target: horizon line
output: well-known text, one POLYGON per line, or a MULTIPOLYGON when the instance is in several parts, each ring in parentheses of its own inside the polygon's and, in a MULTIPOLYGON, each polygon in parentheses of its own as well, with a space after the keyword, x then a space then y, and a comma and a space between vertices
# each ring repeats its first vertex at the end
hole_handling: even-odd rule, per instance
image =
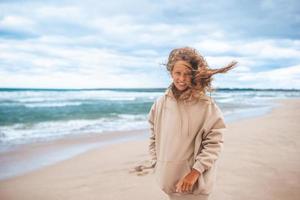
MULTIPOLYGON (((115 87, 95 88, 41 88, 35 87, 37 88, 25 87, 0 87, 0 90, 128 90, 141 89, 158 90, 162 90, 168 88, 166 87, 125 87, 117 88, 119 87, 115 87)), ((215 90, 260 90, 265 91, 270 90, 270 91, 274 90, 293 91, 300 91, 300 87, 299 89, 295 88, 256 88, 246 87, 242 88, 236 87, 223 87, 225 88, 220 87, 216 87, 215 90)))

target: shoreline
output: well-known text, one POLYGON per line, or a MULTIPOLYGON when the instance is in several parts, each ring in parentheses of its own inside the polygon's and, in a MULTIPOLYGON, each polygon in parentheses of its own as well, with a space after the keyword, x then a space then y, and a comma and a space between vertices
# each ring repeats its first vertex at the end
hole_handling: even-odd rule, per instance
MULTIPOLYGON (((143 129, 148 129, 147 117, 147 113, 139 114, 143 119, 135 120, 129 119, 136 115, 132 115, 126 120, 126 117, 120 115, 119 117, 126 121, 124 121, 120 125, 120 120, 114 119, 109 119, 104 116, 93 120, 82 118, 66 120, 48 121, 41 121, 37 123, 29 124, 25 123, 3 124, 0 127, 0 153, 14 148, 15 147, 38 142, 49 142, 70 137, 75 137, 79 135, 103 134, 118 131, 131 131, 143 129), (95 128, 96 123, 98 127, 95 128), (102 123, 101 120, 105 120, 102 123)), ((274 102, 278 100, 277 98, 266 99, 259 97, 258 102, 256 98, 245 100, 239 100, 234 104, 229 102, 232 101, 222 97, 220 99, 214 98, 215 102, 219 105, 223 113, 226 123, 233 122, 242 118, 254 117, 268 113, 274 106, 274 102)), ((280 99, 287 99, 283 97, 280 99)))
MULTIPOLYGON (((16 147, 12 147, 0 152, 0 181, 20 176, 48 166, 54 165, 60 162, 74 157, 93 149, 101 148, 108 145, 121 143, 125 141, 133 141, 147 139, 149 131, 148 129, 139 129, 141 130, 117 131, 109 131, 98 133, 88 134, 68 135, 58 139, 52 139, 43 141, 39 141, 17 145, 16 147)), ((266 115, 280 105, 280 101, 284 101, 284 99, 280 100, 276 99, 269 102, 268 106, 265 106, 261 108, 248 108, 248 110, 242 110, 224 119, 228 125, 229 124, 237 122, 241 120, 245 120, 266 115)))
MULTIPOLYGON (((299 156, 300 150, 300 137, 299 133, 300 127, 300 99, 280 100, 281 105, 273 109, 271 113, 258 117, 244 119, 228 124, 228 130, 225 136, 225 147, 220 157, 219 168, 215 189, 211 200, 221 199, 226 200, 258 200, 262 199, 269 200, 297 200, 300 194, 300 160, 299 156)), ((118 199, 127 200, 142 199, 146 200, 159 199, 167 199, 156 185, 154 176, 151 172, 144 174, 135 174, 129 173, 129 169, 133 167, 137 162, 148 159, 147 148, 148 141, 142 138, 138 141, 127 141, 116 144, 107 145, 100 148, 94 148, 71 158, 59 162, 19 176, 0 181, 0 197, 4 199, 20 199, 24 200, 41 199, 99 199, 113 200, 118 199)))
POLYGON ((102 134, 82 135, 76 135, 65 137, 60 139, 40 142, 36 142, 28 144, 24 144, 4 152, 0 152, 0 181, 21 176, 27 173, 29 173, 47 166, 54 165, 65 160, 69 159, 91 150, 128 141, 135 141, 145 139, 147 130, 141 129, 143 130, 125 131, 120 131, 106 132, 102 134))
MULTIPOLYGON (((121 143, 125 141, 147 139, 149 131, 148 129, 142 129, 138 130, 118 131, 108 131, 99 133, 67 135, 57 139, 57 138, 16 145, 7 146, 6 149, 2 147, 2 151, 0 151, 0 175, 0 181, 16 177, 37 170, 46 166, 53 165, 64 160, 70 159, 87 151, 109 145, 121 143)), ((280 104, 280 100, 275 100, 269 101, 268 106, 264 106, 259 108, 249 108, 244 110, 240 110, 226 118, 225 117, 225 122, 230 124, 244 119, 249 119, 265 115, 269 113, 280 104)))

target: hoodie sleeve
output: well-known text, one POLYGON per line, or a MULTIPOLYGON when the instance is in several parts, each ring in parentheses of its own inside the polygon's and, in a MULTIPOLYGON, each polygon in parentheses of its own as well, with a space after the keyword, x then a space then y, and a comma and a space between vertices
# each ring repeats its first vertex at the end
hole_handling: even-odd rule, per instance
POLYGON ((150 126, 150 130, 149 147, 149 152, 151 161, 151 165, 153 168, 156 164, 157 157, 156 156, 156 142, 155 138, 154 123, 156 108, 157 110, 156 105, 157 103, 155 102, 152 106, 148 115, 148 121, 150 126))
POLYGON ((217 160, 220 154, 223 147, 223 135, 225 131, 226 127, 221 110, 218 107, 214 102, 212 102, 210 115, 206 116, 208 119, 207 124, 204 128, 201 145, 199 145, 198 154, 197 154, 193 168, 197 170, 202 173, 213 165, 215 160, 217 160))

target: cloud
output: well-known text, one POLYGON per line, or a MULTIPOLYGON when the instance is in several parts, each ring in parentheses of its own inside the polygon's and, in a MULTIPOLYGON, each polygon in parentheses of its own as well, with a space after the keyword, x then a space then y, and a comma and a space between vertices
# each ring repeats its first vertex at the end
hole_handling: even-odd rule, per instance
POLYGON ((294 66, 290 66, 281 68, 262 72, 254 73, 249 73, 239 77, 238 80, 242 82, 247 82, 251 87, 256 88, 266 88, 266 86, 269 88, 273 88, 294 89, 299 89, 300 79, 300 65, 296 65, 294 66))
POLYGON ((34 30, 35 23, 31 20, 28 18, 20 16, 8 15, 9 16, 5 16, 1 21, 0 19, 0 36, 9 38, 13 38, 20 39, 36 37, 37 35, 34 30))
POLYGON ((241 88, 250 88, 267 89, 271 88, 276 89, 299 89, 300 79, 300 65, 296 65, 294 66, 290 66, 284 67, 277 69, 266 71, 255 73, 248 71, 242 72, 244 71, 237 72, 236 73, 234 69, 232 72, 225 75, 221 74, 215 77, 214 87, 241 88), (233 84, 238 82, 240 84, 233 84))
POLYGON ((223 66, 232 60, 237 60, 240 64, 233 72, 216 78, 216 83, 228 87, 240 86, 247 87, 291 87, 300 88, 300 84, 292 74, 294 66, 298 66, 300 61, 300 53, 299 24, 300 20, 299 3, 295 1, 246 1, 241 2, 235 0, 200 3, 196 0, 154 1, 147 0, 141 1, 134 0, 124 1, 102 1, 88 0, 84 2, 80 1, 29 1, 5 1, 0 3, 0 72, 1 76, 0 87, 80 87, 166 87, 170 81, 169 77, 163 66, 158 64, 166 62, 168 54, 173 48, 184 46, 191 46, 197 48, 205 57, 211 67, 216 68, 223 66), (273 83, 282 79, 281 74, 287 78, 280 84, 273 83), (291 72, 286 75, 285 69, 291 72), (266 85, 266 76, 269 81, 266 85), (254 81, 252 76, 257 77, 254 81))

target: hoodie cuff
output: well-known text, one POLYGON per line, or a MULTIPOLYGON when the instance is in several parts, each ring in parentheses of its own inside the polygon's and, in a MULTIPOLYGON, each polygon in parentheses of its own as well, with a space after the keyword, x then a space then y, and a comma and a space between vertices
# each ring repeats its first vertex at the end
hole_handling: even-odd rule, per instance
POLYGON ((198 161, 196 161, 193 166, 193 168, 200 172, 202 174, 205 170, 202 164, 198 161))
POLYGON ((151 168, 155 168, 157 161, 158 160, 151 160, 150 162, 150 166, 151 168))

